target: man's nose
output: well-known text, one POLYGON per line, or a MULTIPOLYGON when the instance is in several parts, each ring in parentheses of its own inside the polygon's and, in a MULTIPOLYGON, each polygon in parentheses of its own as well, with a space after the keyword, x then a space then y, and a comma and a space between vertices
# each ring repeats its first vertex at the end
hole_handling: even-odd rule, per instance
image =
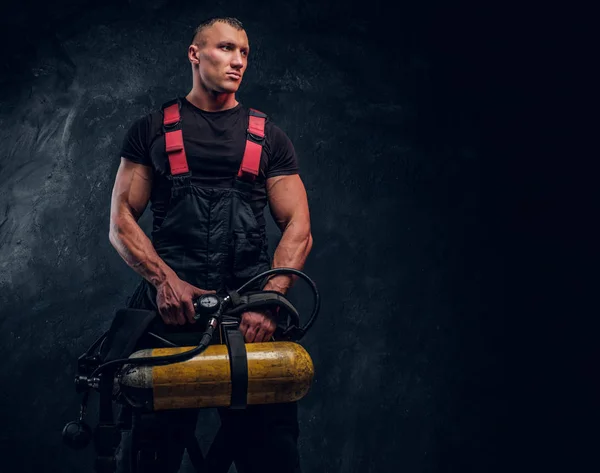
POLYGON ((243 64, 243 60, 242 55, 240 51, 235 51, 231 63, 232 67, 238 68, 242 68, 244 63, 243 64))

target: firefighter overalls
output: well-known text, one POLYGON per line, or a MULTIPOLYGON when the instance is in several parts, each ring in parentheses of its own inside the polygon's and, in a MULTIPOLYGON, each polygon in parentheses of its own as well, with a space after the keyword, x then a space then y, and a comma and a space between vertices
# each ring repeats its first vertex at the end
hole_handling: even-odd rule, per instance
MULTIPOLYGON (((236 288, 255 275, 271 268, 266 234, 257 222, 250 204, 250 191, 259 170, 266 114, 250 109, 246 146, 237 175, 232 176, 230 188, 200 187, 192 183, 184 147, 180 119, 180 103, 176 100, 163 105, 163 119, 166 152, 169 158, 172 186, 170 202, 162 225, 152 233, 153 244, 158 254, 181 279, 201 289, 221 291, 236 288)), ((227 473, 231 459, 235 460, 238 473, 271 471, 281 473, 300 471, 296 445, 298 432, 296 403, 247 406, 244 410, 218 409, 222 426, 215 441, 216 446, 206 459, 215 472, 227 473)), ((131 416, 131 409, 125 406, 120 417, 120 424, 126 430, 117 455, 119 472, 149 472, 172 473, 178 471, 184 449, 190 445, 190 436, 194 435, 198 412, 194 410, 163 411, 131 416)), ((130 308, 155 309, 155 288, 143 279, 128 304, 130 308)), ((188 331, 200 333, 199 324, 166 327, 161 320, 155 320, 167 331, 188 331)))

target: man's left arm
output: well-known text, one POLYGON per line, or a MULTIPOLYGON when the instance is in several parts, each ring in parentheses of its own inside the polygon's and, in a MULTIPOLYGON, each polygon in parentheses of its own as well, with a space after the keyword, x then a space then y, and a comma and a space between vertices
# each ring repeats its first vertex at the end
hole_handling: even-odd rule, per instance
MULTIPOLYGON (((298 174, 271 177, 267 179, 266 183, 270 212, 282 232, 282 237, 274 253, 273 268, 280 267, 288 267, 301 270, 310 251, 313 243, 310 225, 310 218, 306 193, 304 186, 298 174)), ((260 312, 252 311, 243 314, 239 328, 247 343, 269 341, 276 328, 274 319, 260 312)), ((289 275, 275 275, 266 284, 263 290, 274 290, 285 294, 297 277, 289 275)))
MULTIPOLYGON (((311 231, 309 211, 306 192, 302 180, 298 174, 278 176, 267 179, 266 185, 271 215, 282 232, 282 237, 275 251, 273 261, 273 267, 287 267, 302 270, 306 259, 311 250, 313 241, 311 231)), ((264 289, 277 291, 285 294, 297 277, 289 275, 278 275, 271 278, 267 283, 264 289)))

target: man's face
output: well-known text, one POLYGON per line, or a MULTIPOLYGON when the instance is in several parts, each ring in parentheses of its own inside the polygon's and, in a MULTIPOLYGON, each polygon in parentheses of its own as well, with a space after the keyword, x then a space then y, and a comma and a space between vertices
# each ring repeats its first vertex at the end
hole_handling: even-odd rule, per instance
POLYGON ((197 48, 192 55, 199 60, 199 72, 201 80, 205 87, 216 92, 235 93, 238 89, 247 66, 249 48, 248 39, 245 31, 236 29, 226 23, 218 22, 200 33, 196 39, 197 48))

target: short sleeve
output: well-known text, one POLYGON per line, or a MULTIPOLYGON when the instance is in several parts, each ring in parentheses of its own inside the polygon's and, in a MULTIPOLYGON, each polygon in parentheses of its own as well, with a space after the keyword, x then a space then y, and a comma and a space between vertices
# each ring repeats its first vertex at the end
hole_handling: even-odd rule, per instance
POLYGON ((121 156, 136 163, 148 166, 152 166, 152 163, 149 152, 149 120, 147 116, 134 122, 129 129, 124 137, 121 152, 121 156))
POLYGON ((282 175, 289 175, 298 174, 299 170, 295 150, 291 141, 283 131, 275 125, 271 125, 270 138, 269 136, 271 154, 268 168, 266 172, 266 177, 269 178, 282 175))

